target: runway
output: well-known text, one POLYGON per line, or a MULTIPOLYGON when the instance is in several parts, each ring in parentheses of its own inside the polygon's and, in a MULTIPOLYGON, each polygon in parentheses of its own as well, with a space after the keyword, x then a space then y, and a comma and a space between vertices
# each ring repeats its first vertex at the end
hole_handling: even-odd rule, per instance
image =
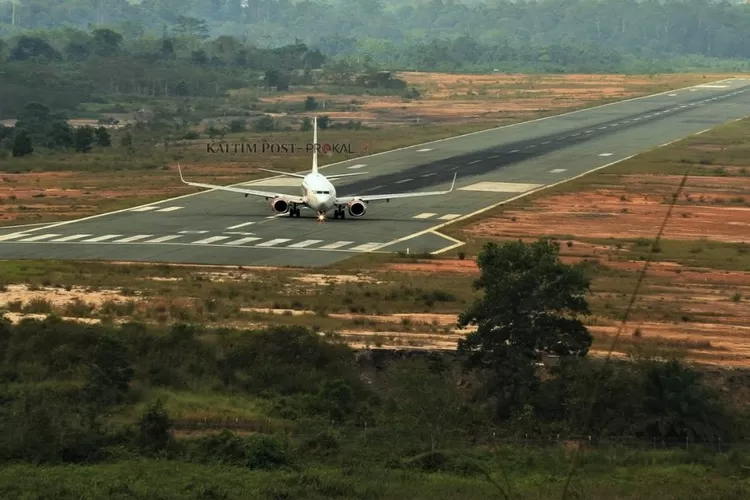
MULTIPOLYGON (((370 203, 365 217, 317 222, 312 212, 303 210, 301 218, 274 215, 267 200, 218 191, 204 191, 143 206, 77 220, 19 228, 0 229, 0 259, 62 259, 164 262, 256 266, 326 266, 362 252, 436 252, 460 244, 436 232, 440 227, 500 203, 626 159, 634 155, 750 114, 750 79, 729 79, 451 138, 372 155, 322 167, 322 174, 368 172, 362 176, 334 181, 339 196, 392 193, 448 189, 455 172, 458 176, 455 191, 449 195, 370 203)), ((300 179, 279 176, 243 184, 261 189, 297 194, 300 179)), ((321 131, 320 141, 335 140, 334 131, 321 131)), ((187 181, 192 179, 190 170, 182 170, 187 181)))

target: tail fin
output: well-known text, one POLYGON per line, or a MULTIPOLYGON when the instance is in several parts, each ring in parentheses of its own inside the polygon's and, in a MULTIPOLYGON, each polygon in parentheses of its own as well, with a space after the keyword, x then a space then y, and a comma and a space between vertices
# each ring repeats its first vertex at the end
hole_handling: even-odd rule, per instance
POLYGON ((313 142, 314 148, 313 152, 312 173, 317 175, 318 171, 317 150, 318 146, 317 135, 317 117, 313 117, 314 135, 313 142))

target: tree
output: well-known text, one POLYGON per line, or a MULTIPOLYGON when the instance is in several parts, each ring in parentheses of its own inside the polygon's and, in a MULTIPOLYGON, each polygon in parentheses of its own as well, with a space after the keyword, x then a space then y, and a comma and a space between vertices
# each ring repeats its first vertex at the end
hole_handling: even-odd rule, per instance
POLYGON ((304 117, 302 121, 301 127, 300 130, 303 131, 309 131, 313 129, 312 122, 312 120, 308 117, 304 117))
POLYGON ((702 374, 672 358, 666 362, 658 361, 651 362, 646 368, 643 380, 644 403, 643 408, 646 418, 644 429, 649 437, 673 438, 709 441, 726 436, 723 431, 732 428, 718 396, 713 390, 702 383, 702 374))
POLYGON ((89 126, 78 127, 75 131, 75 150, 78 152, 87 152, 91 150, 92 145, 94 141, 94 129, 89 126))
POLYGON ((466 356, 466 367, 479 370, 485 381, 484 388, 492 398, 496 398, 498 416, 507 417, 514 410, 521 408, 527 399, 529 391, 537 386, 536 364, 544 353, 566 356, 585 356, 593 340, 591 334, 576 315, 589 313, 585 296, 591 287, 582 265, 569 266, 559 260, 559 244, 543 239, 533 243, 510 242, 500 246, 489 242, 477 258, 480 274, 474 285, 476 289, 484 290, 484 296, 478 299, 459 316, 458 327, 463 328, 475 324, 478 329, 459 342, 458 351, 466 356))
POLYGON ((422 446, 429 443, 430 451, 434 453, 438 447, 447 445, 453 439, 458 438, 470 431, 471 424, 475 416, 459 387, 458 380, 451 367, 444 365, 442 360, 411 360, 393 366, 388 375, 388 409, 390 407, 388 427, 393 427, 400 435, 400 441, 407 442, 415 438, 422 446))
POLYGON ((317 123, 318 127, 322 130, 329 128, 331 121, 330 117, 327 115, 325 115, 318 118, 317 123))
POLYGON ((100 126, 95 130, 96 140, 96 144, 102 147, 107 147, 111 146, 111 137, 109 132, 106 127, 100 126))
POLYGON ((318 105, 317 101, 316 100, 313 96, 307 96, 304 105, 305 110, 309 111, 317 109, 318 105))
POLYGON ((33 152, 33 148, 31 139, 28 133, 25 129, 20 129, 16 132, 13 144, 12 153, 13 157, 20 157, 25 156, 33 152))
POLYGON ((151 453, 160 451, 166 448, 172 442, 172 437, 169 432, 172 422, 160 399, 149 406, 139 420, 137 441, 139 446, 144 450, 151 453))
POLYGON ((107 407, 123 403, 129 389, 129 384, 135 372, 129 362, 126 346, 120 339, 108 334, 101 336, 94 351, 84 392, 85 398, 88 404, 89 425, 93 426, 96 419, 107 407))

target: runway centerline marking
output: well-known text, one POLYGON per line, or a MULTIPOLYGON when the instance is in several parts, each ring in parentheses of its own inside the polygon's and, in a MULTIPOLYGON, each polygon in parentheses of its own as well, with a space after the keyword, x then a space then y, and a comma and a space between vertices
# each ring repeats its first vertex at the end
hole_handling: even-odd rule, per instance
POLYGON ((554 169, 549 172, 553 173, 560 173, 566 171, 566 169, 562 169, 558 168, 559 169, 554 169))
POLYGON ((602 153, 597 156, 604 157, 610 156, 614 153, 602 153))
POLYGON ((366 164, 358 164, 348 167, 348 169, 357 169, 362 168, 366 166, 366 164))

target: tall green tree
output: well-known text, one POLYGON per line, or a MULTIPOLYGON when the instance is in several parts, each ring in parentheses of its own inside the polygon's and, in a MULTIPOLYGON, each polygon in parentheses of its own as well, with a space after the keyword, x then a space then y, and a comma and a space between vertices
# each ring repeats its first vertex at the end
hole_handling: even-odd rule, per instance
POLYGON ((519 241, 499 245, 489 242, 477 258, 481 276, 473 284, 485 293, 459 316, 458 327, 465 328, 473 324, 477 329, 459 342, 458 351, 465 355, 467 368, 478 370, 482 377, 487 397, 496 400, 498 417, 506 417, 523 406, 532 390, 539 386, 535 368, 544 353, 566 356, 586 356, 593 339, 589 331, 577 316, 589 312, 586 296, 590 289, 590 281, 582 265, 569 266, 559 259, 559 243, 543 239, 530 244, 519 241))
POLYGON ((33 152, 33 148, 31 139, 28 133, 25 129, 18 129, 15 135, 12 150, 12 155, 15 157, 20 157, 25 156, 33 152))

